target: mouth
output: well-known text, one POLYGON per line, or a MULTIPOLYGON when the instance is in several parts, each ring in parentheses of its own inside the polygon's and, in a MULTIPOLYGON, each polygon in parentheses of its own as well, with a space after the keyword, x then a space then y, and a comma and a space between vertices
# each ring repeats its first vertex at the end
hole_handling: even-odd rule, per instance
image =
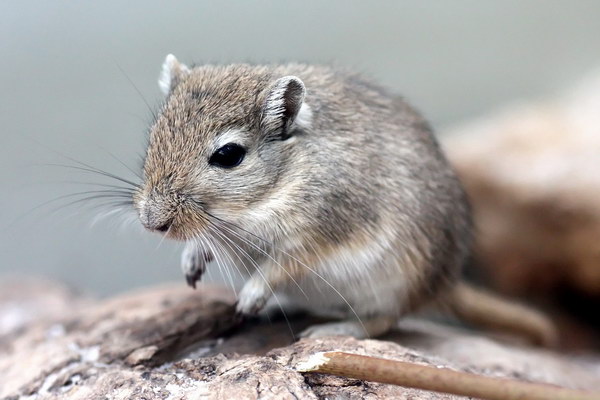
POLYGON ((166 234, 169 230, 171 228, 171 224, 170 223, 166 223, 165 225, 159 226, 154 229, 155 232, 165 233, 166 234))
POLYGON ((190 238, 188 234, 183 230, 175 224, 171 223, 172 224, 167 224, 157 227, 151 229, 147 227, 146 228, 148 231, 159 234, 164 238, 177 241, 188 241, 190 238))
POLYGON ((152 232, 156 232, 165 233, 169 231, 173 226, 173 219, 169 219, 165 220, 156 218, 156 217, 149 213, 140 213, 139 219, 143 226, 148 230, 152 232))
POLYGON ((166 238, 179 240, 181 235, 177 226, 174 222, 174 218, 167 219, 163 219, 153 218, 149 215, 140 212, 139 220, 142 225, 146 230, 150 232, 159 234, 166 238))
POLYGON ((201 212, 195 207, 191 207, 186 203, 180 201, 175 204, 167 204, 163 201, 140 201, 137 208, 139 221, 148 231, 159 234, 166 238, 182 241, 189 240, 194 234, 195 228, 202 224, 201 212))

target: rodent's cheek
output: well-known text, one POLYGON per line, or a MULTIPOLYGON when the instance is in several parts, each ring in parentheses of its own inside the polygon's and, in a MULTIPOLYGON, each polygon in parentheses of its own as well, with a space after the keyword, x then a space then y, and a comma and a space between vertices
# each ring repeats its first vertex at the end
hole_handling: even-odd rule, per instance
POLYGON ((194 199, 202 203, 206 211, 223 218, 230 218, 243 214, 258 203, 262 202, 277 190, 277 176, 276 171, 272 171, 265 167, 264 161, 257 158, 255 154, 250 152, 239 166, 228 170, 213 168, 203 171, 194 187, 189 190, 194 193, 194 199))
POLYGON ((242 219, 243 219, 249 208, 245 207, 240 207, 223 205, 223 206, 212 208, 214 209, 207 210, 207 217, 210 222, 218 225, 224 222, 232 224, 236 224, 242 219))
POLYGON ((242 217, 247 210, 247 207, 242 207, 238 204, 226 204, 222 203, 214 208, 207 209, 207 218, 210 222, 217 223, 217 224, 221 221, 235 222, 241 217, 242 217))
POLYGON ((188 209, 181 209, 174 217, 171 227, 166 234, 168 238, 179 240, 188 240, 203 235, 209 228, 208 215, 200 210, 188 209))
POLYGON ((188 222, 176 222, 171 225, 168 231, 165 232, 165 236, 170 239, 182 241, 186 241, 196 237, 200 236, 201 232, 206 230, 206 226, 195 226, 188 222))

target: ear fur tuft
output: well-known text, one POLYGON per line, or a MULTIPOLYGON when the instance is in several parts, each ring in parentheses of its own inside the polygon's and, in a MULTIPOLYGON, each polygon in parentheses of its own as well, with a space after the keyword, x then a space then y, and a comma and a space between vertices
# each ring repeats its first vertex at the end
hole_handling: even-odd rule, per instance
POLYGON ((262 121, 263 129, 270 132, 281 131, 282 138, 286 139, 289 135, 292 125, 296 122, 300 126, 307 127, 310 122, 310 118, 311 114, 310 109, 304 102, 306 91, 304 84, 298 77, 292 76, 286 76, 277 80, 272 86, 266 100, 263 110, 263 117, 262 121))
POLYGON ((168 54, 163 63, 158 82, 159 87, 164 95, 168 95, 181 79, 191 71, 186 65, 179 62, 173 54, 168 54))

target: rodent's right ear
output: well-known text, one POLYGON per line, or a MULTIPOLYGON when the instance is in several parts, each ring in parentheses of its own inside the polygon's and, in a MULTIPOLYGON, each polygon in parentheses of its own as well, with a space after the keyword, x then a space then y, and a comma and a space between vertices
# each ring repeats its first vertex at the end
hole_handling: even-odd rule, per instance
POLYGON ((158 82, 160 88, 164 95, 168 95, 184 76, 188 74, 190 70, 186 65, 179 62, 173 54, 166 55, 165 62, 163 62, 161 71, 158 82))
POLYGON ((270 87, 262 112, 261 125, 263 130, 269 133, 276 133, 284 140, 290 137, 294 125, 304 127, 310 126, 311 110, 305 102, 306 89, 304 83, 297 76, 286 76, 279 79, 270 87))

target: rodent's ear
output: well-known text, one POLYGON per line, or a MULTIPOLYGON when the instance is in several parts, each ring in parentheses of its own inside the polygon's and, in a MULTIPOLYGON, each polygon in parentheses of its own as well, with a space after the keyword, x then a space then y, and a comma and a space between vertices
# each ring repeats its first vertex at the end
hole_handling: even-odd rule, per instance
POLYGON ((168 95, 181 79, 191 71, 186 65, 179 62, 173 54, 166 55, 165 62, 163 62, 161 71, 158 82, 160 88, 164 95, 168 95))
POLYGON ((261 128, 266 132, 279 134, 284 141, 290 136, 294 123, 305 128, 310 122, 310 109, 304 101, 306 91, 304 84, 298 77, 292 76, 286 76, 277 80, 271 87, 265 102, 262 113, 261 128))

